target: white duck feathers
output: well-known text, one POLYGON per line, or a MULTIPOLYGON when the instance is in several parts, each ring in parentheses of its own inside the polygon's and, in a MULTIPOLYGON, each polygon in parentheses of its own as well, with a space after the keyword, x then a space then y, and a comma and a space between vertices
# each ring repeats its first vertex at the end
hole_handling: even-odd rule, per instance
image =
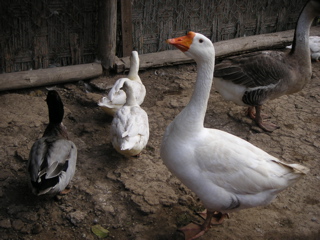
POLYGON ((107 96, 102 98, 97 104, 109 115, 114 116, 117 110, 126 103, 126 99, 127 97, 125 92, 121 89, 125 81, 131 81, 132 83, 133 93, 135 97, 137 104, 140 105, 143 103, 146 93, 146 89, 141 80, 138 74, 139 68, 139 57, 137 51, 132 51, 132 54, 130 58, 130 70, 127 78, 121 78, 117 80, 109 92, 107 96))
POLYGON ((138 105, 132 93, 133 90, 132 85, 133 85, 132 81, 126 81, 123 86, 123 88, 126 92, 127 98, 125 105, 120 108, 116 113, 112 122, 111 127, 111 131, 112 143, 115 149, 120 153, 128 157, 138 155, 146 145, 148 141, 149 137, 149 127, 148 116, 146 112, 138 105))
MULTIPOLYGON (((320 55, 320 36, 310 36, 309 39, 309 44, 311 56, 311 59, 315 61, 319 61, 320 55)), ((286 47, 290 49, 292 48, 292 45, 288 46, 286 47)))
POLYGON ((113 128, 113 133, 117 136, 121 136, 122 142, 120 145, 120 149, 123 150, 131 149, 137 143, 141 142, 142 145, 144 145, 143 137, 142 139, 141 136, 145 136, 147 138, 149 134, 148 117, 145 111, 139 107, 131 107, 125 106, 118 110, 114 119, 116 119, 112 122, 113 128))

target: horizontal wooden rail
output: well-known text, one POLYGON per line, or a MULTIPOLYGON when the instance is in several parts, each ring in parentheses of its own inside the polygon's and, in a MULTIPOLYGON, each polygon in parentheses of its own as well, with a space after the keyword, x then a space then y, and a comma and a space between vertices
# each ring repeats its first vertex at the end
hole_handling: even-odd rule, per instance
MULTIPOLYGON (((100 63, 91 63, 89 64, 85 64, 62 67, 51 68, 27 71, 0 74, 0 91, 27 88, 58 84, 75 81, 90 79, 98 77, 102 75, 102 68, 100 63)), ((280 32, 239 38, 214 43, 216 51, 216 57, 218 60, 227 56, 260 50, 279 48, 284 47, 292 42, 294 30, 280 32)), ((140 55, 140 69, 146 69, 154 67, 160 67, 193 62, 193 60, 189 58, 179 50, 170 50, 166 51, 140 55)), ((116 67, 117 72, 122 72, 130 68, 130 62, 129 57, 124 57, 120 59, 116 59, 116 67)), ((311 27, 310 35, 316 35, 320 36, 320 26, 311 27)))

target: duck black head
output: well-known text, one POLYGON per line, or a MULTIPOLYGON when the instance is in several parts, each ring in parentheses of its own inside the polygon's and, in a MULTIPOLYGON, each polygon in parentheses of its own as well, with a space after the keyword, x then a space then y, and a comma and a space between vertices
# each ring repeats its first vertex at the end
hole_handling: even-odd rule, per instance
POLYGON ((64 114, 64 107, 61 99, 57 91, 53 90, 49 90, 47 96, 46 101, 48 106, 49 114, 49 123, 54 124, 59 124, 62 122, 64 114))

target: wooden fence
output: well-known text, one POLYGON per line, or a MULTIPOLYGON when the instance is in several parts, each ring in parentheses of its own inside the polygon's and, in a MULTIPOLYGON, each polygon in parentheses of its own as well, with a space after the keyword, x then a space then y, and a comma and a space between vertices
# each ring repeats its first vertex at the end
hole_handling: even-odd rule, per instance
POLYGON ((278 32, 294 28, 300 12, 306 0, 175 0, 60 0, 24 0, 6 1, 2 0, 0 4, 0 73, 9 73, 74 65, 94 63, 96 60, 100 60, 105 73, 112 68, 119 58, 128 56, 132 50, 137 50, 140 55, 165 51, 173 48, 164 42, 168 38, 182 35, 189 30, 200 32, 207 36, 214 42, 260 34, 278 32))

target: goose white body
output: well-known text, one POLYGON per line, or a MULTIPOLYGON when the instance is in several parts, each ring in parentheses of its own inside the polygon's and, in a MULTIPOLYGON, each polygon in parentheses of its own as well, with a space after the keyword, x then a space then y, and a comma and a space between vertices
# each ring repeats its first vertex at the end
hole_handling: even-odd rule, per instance
POLYGON ((199 228, 200 233, 195 236, 200 236, 209 229, 213 211, 227 213, 242 209, 265 205, 271 202, 277 194, 291 185, 308 172, 307 168, 298 164, 288 164, 283 162, 248 142, 236 136, 219 130, 206 128, 203 125, 212 83, 212 76, 214 71, 215 51, 212 42, 202 34, 189 32, 187 36, 168 40, 168 42, 180 49, 189 57, 193 58, 197 64, 197 78, 193 94, 188 104, 175 118, 166 129, 162 141, 160 154, 163 161, 170 171, 198 196, 210 214, 203 227, 199 228))

